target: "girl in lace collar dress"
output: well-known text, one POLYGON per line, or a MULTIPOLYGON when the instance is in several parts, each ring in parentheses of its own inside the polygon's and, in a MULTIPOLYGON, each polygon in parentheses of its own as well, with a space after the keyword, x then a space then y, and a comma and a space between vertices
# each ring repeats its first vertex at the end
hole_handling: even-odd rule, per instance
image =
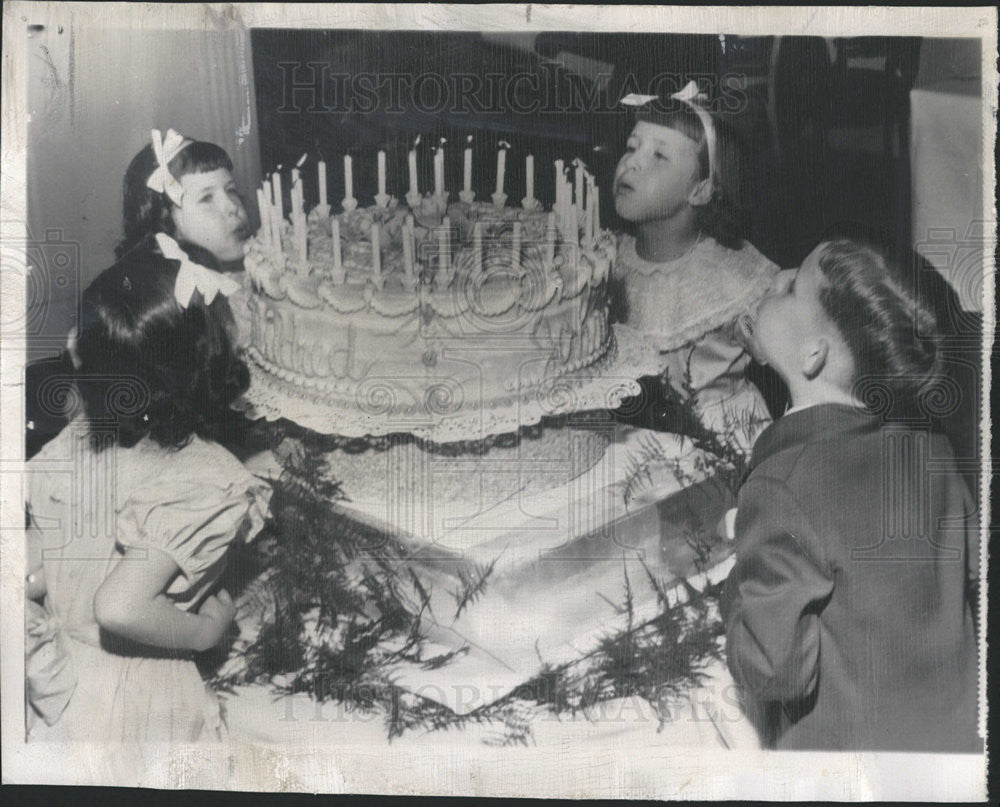
MULTIPOLYGON (((751 431, 768 422, 768 411, 757 389, 744 377, 749 358, 737 322, 743 316, 751 313, 770 287, 778 268, 743 238, 738 205, 738 167, 732 135, 707 111, 694 83, 666 100, 651 96, 627 96, 622 103, 635 108, 636 121, 614 175, 614 201, 617 214, 632 226, 621 238, 614 275, 624 291, 624 327, 660 356, 658 369, 672 389, 666 391, 682 398, 692 396, 703 425, 715 431, 731 430, 735 422, 761 421, 751 431)), ((672 422, 661 401, 651 413, 648 407, 642 424, 667 431, 685 431, 682 423, 672 422)), ((755 434, 740 434, 739 441, 749 447, 755 434)), ((644 383, 645 396, 657 391, 656 384, 644 383)))
POLYGON ((227 409, 248 386, 249 371, 238 357, 224 315, 231 286, 224 276, 186 258, 139 244, 98 277, 84 292, 79 329, 73 348, 78 373, 73 391, 80 413, 27 464, 27 505, 33 529, 28 540, 40 542, 41 567, 30 570, 29 595, 44 596, 44 621, 30 608, 40 642, 58 643, 59 653, 29 669, 29 692, 40 695, 29 718, 29 739, 105 742, 218 740, 222 726, 217 701, 204 685, 191 654, 214 647, 226 634, 235 613, 230 596, 216 587, 232 544, 252 539, 261 528, 271 491, 218 442, 227 409), (40 680, 46 669, 60 676, 59 682, 40 680))
POLYGON ((779 268, 743 238, 738 199, 738 161, 732 133, 707 110, 694 82, 669 98, 629 95, 621 102, 635 109, 635 123, 613 177, 615 210, 631 227, 621 236, 614 275, 622 293, 623 324, 615 326, 621 342, 642 347, 643 397, 627 402, 619 412, 627 421, 662 433, 654 436, 645 431, 644 437, 657 443, 653 453, 674 470, 661 474, 661 484, 651 483, 643 498, 660 498, 678 484, 672 479, 683 454, 683 466, 693 465, 692 453, 672 437, 703 428, 728 435, 740 451, 747 452, 757 432, 771 420, 764 399, 744 373, 750 360, 740 321, 749 318, 770 287, 779 268), (700 422, 692 426, 690 412, 683 411, 688 401, 700 422))

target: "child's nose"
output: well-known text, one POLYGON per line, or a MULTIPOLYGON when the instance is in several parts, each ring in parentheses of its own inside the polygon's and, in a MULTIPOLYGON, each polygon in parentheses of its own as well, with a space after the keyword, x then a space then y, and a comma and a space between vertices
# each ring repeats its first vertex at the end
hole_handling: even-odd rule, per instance
POLYGON ((230 215, 238 215, 242 207, 242 203, 239 198, 232 196, 225 196, 223 203, 223 208, 224 212, 230 215))

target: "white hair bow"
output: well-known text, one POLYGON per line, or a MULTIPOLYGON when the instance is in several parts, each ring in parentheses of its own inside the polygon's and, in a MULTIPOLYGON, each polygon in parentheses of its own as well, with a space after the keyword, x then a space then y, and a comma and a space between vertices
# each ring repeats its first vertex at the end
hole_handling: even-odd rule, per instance
POLYGON ((240 288, 240 284, 226 275, 193 262, 172 237, 162 232, 156 234, 156 240, 164 257, 181 262, 174 288, 175 297, 183 309, 189 305, 195 291, 200 291, 206 305, 211 304, 219 293, 228 298, 240 288))
POLYGON ((637 107, 642 106, 652 101, 657 100, 658 96, 654 95, 644 95, 633 93, 631 93, 621 98, 620 103, 624 105, 637 107))
POLYGON ((160 130, 153 129, 151 133, 152 145, 158 165, 147 181, 147 186, 151 189, 167 195, 178 207, 182 204, 183 190, 180 184, 168 170, 168 165, 191 141, 186 139, 173 129, 168 129, 165 137, 161 135, 160 130))

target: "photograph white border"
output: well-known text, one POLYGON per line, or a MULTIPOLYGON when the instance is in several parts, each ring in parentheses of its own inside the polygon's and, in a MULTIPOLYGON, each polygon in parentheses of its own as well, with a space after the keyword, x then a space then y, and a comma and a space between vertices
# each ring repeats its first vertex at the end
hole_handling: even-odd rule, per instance
MULTIPOLYGON (((593 749, 476 747, 443 737, 416 758, 412 749, 351 747, 295 748, 243 744, 114 748, 81 744, 69 747, 26 745, 23 741, 23 437, 23 357, 7 349, 0 364, 0 554, 3 584, 0 588, 3 782, 11 783, 90 784, 237 790, 590 798, 863 800, 876 799, 964 801, 985 799, 985 757, 961 755, 756 753, 671 749, 593 749)), ((4 6, 2 81, 2 211, 0 229, 2 308, 25 310, 24 267, 9 267, 2 242, 26 238, 26 26, 70 9, 74 25, 149 30, 253 27, 503 31, 607 31, 842 36, 856 35, 978 37, 983 44, 983 211, 988 223, 984 258, 984 356, 989 357, 995 327, 993 253, 996 237, 994 149, 997 101, 996 8, 734 7, 585 7, 526 5, 339 5, 218 4, 202 5, 8 2, 4 6)), ((990 458, 984 448, 980 501, 983 524, 983 627, 985 620, 990 458)), ((983 406, 982 446, 990 446, 990 407, 983 406)), ((985 360, 982 391, 989 401, 990 366, 985 360)), ((981 665, 981 697, 985 707, 985 657, 981 665)))

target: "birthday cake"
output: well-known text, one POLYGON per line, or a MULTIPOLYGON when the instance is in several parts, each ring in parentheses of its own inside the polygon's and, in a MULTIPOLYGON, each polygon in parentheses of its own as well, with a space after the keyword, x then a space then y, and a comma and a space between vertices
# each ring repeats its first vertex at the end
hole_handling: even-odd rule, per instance
POLYGON ((441 419, 471 411, 516 406, 520 400, 544 394, 554 381, 598 362, 609 347, 607 277, 615 256, 615 237, 594 226, 596 214, 580 224, 580 211, 562 203, 560 216, 544 211, 537 203, 517 208, 465 201, 448 204, 439 196, 423 198, 415 207, 390 203, 332 213, 322 204, 306 215, 293 211, 292 222, 273 214, 246 246, 248 356, 255 371, 286 396, 329 407, 332 419, 340 412, 358 410, 380 420, 394 419, 405 432, 416 422, 441 419))

